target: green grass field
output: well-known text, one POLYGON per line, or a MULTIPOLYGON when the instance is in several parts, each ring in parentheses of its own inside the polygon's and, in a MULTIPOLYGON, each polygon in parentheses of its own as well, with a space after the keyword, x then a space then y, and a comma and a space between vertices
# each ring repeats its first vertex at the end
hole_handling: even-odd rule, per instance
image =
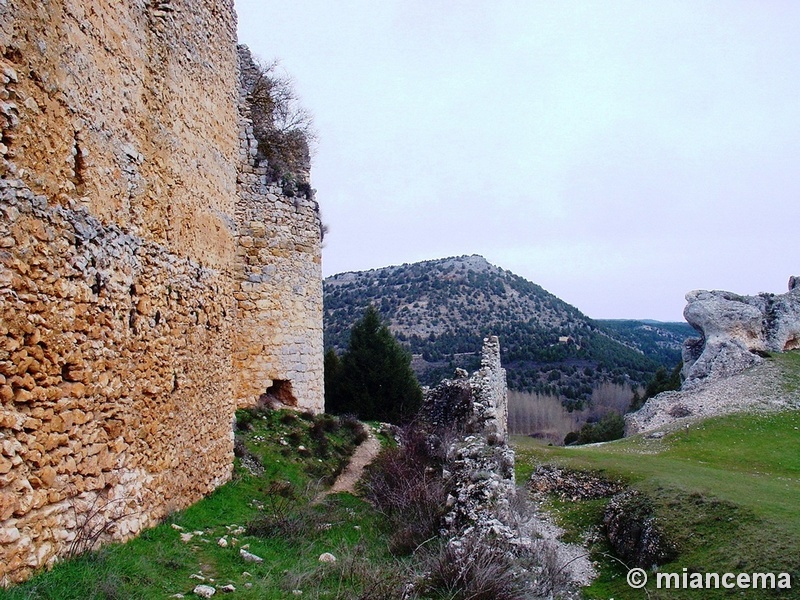
MULTIPOLYGON (((349 494, 330 496, 317 505, 310 502, 321 485, 331 482, 360 440, 357 424, 322 415, 315 417, 284 411, 239 412, 238 453, 249 464, 263 464, 263 473, 252 475, 237 457, 234 479, 197 504, 169 516, 163 523, 125 544, 114 544, 62 563, 21 585, 0 592, 0 599, 92 600, 165 599, 181 593, 189 598, 200 577, 218 586, 233 584, 237 590, 231 598, 268 600, 291 597, 345 599, 391 597, 419 566, 389 553, 386 521, 367 503, 349 494), (240 555, 242 546, 264 559, 263 563, 246 563, 240 555), (339 558, 335 564, 321 563, 318 559, 326 551, 339 558), (192 533, 192 539, 182 542, 180 534, 192 533)), ((792 577, 792 590, 657 590, 651 581, 644 590, 632 590, 625 582, 626 569, 611 557, 602 536, 595 535, 592 551, 601 575, 584 593, 585 600, 800 598, 800 411, 771 414, 726 416, 696 423, 656 440, 638 436, 601 445, 568 448, 548 446, 529 438, 515 437, 518 483, 526 482, 537 465, 547 463, 596 472, 626 482, 652 499, 660 528, 677 547, 677 559, 659 568, 664 572, 716 573, 788 572, 792 577)), ((580 502, 549 501, 570 542, 585 542, 588 532, 599 532, 607 499, 580 502)), ((800 352, 774 357, 785 373, 784 384, 786 391, 800 390, 800 352)))
MULTIPOLYGON (((785 412, 771 415, 738 415, 716 418, 695 424, 658 440, 647 440, 639 436, 601 445, 585 447, 548 447, 527 438, 515 438, 519 481, 527 480, 537 464, 549 463, 602 473, 611 478, 620 478, 647 495, 655 502, 657 521, 679 550, 678 558, 660 569, 665 572, 742 572, 789 572, 793 577, 793 589, 777 594, 762 590, 678 590, 658 590, 649 585, 646 592, 629 588, 624 579, 626 570, 602 554, 609 550, 601 545, 595 548, 602 575, 584 594, 590 599, 678 598, 800 598, 800 412, 785 412)), ((584 502, 552 502, 571 539, 579 539, 587 527, 598 526, 606 500, 584 502)))

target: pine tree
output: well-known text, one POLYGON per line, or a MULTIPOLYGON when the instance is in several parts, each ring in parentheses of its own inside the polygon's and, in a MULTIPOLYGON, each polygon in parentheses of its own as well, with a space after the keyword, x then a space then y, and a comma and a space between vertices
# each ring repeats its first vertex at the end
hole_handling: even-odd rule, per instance
POLYGON ((362 420, 375 420, 397 423, 406 422, 412 418, 421 404, 422 396, 420 386, 410 365, 412 357, 400 345, 383 322, 377 310, 370 305, 362 318, 352 327, 348 351, 337 362, 326 354, 326 368, 331 369, 331 374, 326 373, 326 410, 337 414, 352 413, 362 420))
POLYGON ((337 414, 342 414, 345 412, 340 404, 341 395, 339 391, 339 385, 341 378, 341 360, 332 347, 324 354, 324 384, 325 406, 326 412, 337 414))

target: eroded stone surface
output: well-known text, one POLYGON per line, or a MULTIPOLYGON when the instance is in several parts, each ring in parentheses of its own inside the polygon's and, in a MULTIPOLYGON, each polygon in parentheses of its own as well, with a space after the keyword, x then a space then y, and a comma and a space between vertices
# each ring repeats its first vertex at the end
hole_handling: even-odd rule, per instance
POLYGON ((233 454, 232 419, 237 404, 254 404, 268 389, 301 408, 322 409, 322 315, 318 209, 314 201, 288 198, 268 183, 249 153, 248 114, 240 93, 233 2, 176 0, 155 3, 86 1, 43 4, 36 0, 0 3, 0 482, 0 583, 18 581, 67 552, 82 549, 88 532, 101 528, 101 540, 130 538, 171 511, 189 505, 229 478, 233 454))
POLYGON ((797 278, 791 277, 789 284, 789 291, 784 294, 773 294, 763 293, 756 296, 743 296, 723 291, 692 291, 686 297, 688 303, 683 313, 688 323, 701 333, 701 337, 688 339, 684 345, 683 389, 691 389, 709 381, 730 376, 763 361, 761 354, 767 352, 780 352, 800 348, 800 288, 797 284, 797 278))
MULTIPOLYGON (((245 46, 239 46, 241 81, 239 103, 242 118, 240 122, 240 145, 236 215, 238 230, 235 264, 237 276, 234 295, 238 306, 233 365, 236 380, 234 392, 238 406, 252 406, 260 400, 268 400, 317 412, 324 411, 323 384, 323 362, 321 240, 321 225, 318 202, 292 190, 293 197, 286 196, 278 182, 268 182, 266 161, 259 162, 247 95, 255 75, 253 59, 245 46)), ((308 173, 299 173, 299 177, 307 180, 308 173)))
POLYGON ((533 505, 528 505, 517 497, 514 467, 515 455, 507 440, 507 394, 505 372, 501 365, 499 340, 496 336, 484 340, 481 369, 468 378, 463 371, 457 372, 455 379, 443 381, 439 386, 426 392, 422 413, 424 422, 432 424, 433 436, 450 440, 444 467, 449 492, 442 533, 446 540, 449 557, 463 573, 468 571, 476 556, 490 553, 501 562, 508 560, 518 561, 520 583, 530 598, 551 598, 556 588, 561 598, 578 598, 579 586, 589 584, 594 570, 581 552, 556 540, 557 534, 533 505), (549 527, 551 535, 543 534, 549 527))

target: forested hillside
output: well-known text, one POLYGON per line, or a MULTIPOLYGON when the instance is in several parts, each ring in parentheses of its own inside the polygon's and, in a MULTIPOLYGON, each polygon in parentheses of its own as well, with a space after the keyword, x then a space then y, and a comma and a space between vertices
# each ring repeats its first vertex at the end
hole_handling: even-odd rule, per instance
POLYGON ((397 337, 414 355, 414 367, 422 383, 434 384, 459 366, 472 370, 478 367, 478 351, 485 336, 491 334, 500 336, 504 364, 511 389, 557 395, 569 406, 581 406, 591 395, 592 389, 602 381, 637 384, 647 382, 661 365, 674 366, 680 354, 665 354, 659 343, 638 344, 629 330, 605 326, 588 318, 575 308, 530 281, 490 264, 481 256, 464 256, 333 276, 324 281, 325 346, 341 352, 346 348, 350 329, 370 303, 376 307, 397 337))
POLYGON ((597 324, 610 332, 618 339, 628 345, 661 362, 666 366, 677 364, 681 359, 682 344, 687 338, 700 336, 687 322, 663 322, 644 320, 595 320, 597 324))

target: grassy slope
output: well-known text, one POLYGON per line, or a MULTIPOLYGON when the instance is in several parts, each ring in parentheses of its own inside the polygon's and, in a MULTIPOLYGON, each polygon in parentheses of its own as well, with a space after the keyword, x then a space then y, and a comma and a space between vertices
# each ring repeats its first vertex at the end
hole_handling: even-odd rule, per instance
MULTIPOLYGON (((548 447, 526 438, 516 439, 519 481, 528 479, 535 464, 550 463, 603 472, 611 477, 624 479, 654 499, 657 509, 657 517, 666 532, 678 545, 679 555, 675 561, 662 567, 663 571, 680 573, 685 566, 691 572, 732 572, 785 571, 793 574, 793 590, 781 593, 780 598, 800 598, 800 412, 785 412, 771 415, 736 415, 712 419, 688 427, 659 440, 647 440, 639 436, 603 445, 571 448, 548 447)), ((598 557, 603 565, 601 578, 586 592, 586 598, 645 598, 644 592, 631 590, 624 582, 625 570, 600 555, 604 548, 597 547, 598 557)), ((598 523, 605 501, 554 504, 563 522, 577 539, 580 530, 598 523)), ((648 586, 650 598, 729 598, 732 594, 714 590, 656 590, 648 586)), ((786 387, 796 389, 800 382, 800 354, 794 353, 777 358, 787 370, 786 387)), ((777 597, 763 590, 752 590, 740 595, 736 597, 770 598, 777 597)))
POLYGON ((393 560, 386 552, 378 516, 365 502, 346 494, 332 496, 316 507, 308 506, 308 496, 301 493, 289 501, 284 520, 296 519, 298 530, 294 535, 263 537, 244 534, 232 535, 230 530, 271 512, 268 489, 273 481, 291 481, 299 492, 325 474, 333 474, 352 448, 353 436, 344 426, 317 436, 312 435, 312 422, 282 411, 253 419, 253 430, 246 434, 248 449, 260 457, 267 468, 263 477, 249 476, 238 464, 235 479, 188 509, 171 515, 167 521, 128 543, 112 545, 59 565, 22 585, 0 592, 1 599, 143 599, 166 598, 180 592, 192 598, 191 590, 200 582, 189 577, 195 572, 214 579, 217 585, 232 583, 237 587, 236 599, 284 599, 295 589, 304 590, 304 597, 354 598, 365 585, 363 578, 364 565, 374 563, 391 564, 393 560), (249 551, 265 559, 262 564, 245 563, 238 553, 242 545, 249 544, 249 551), (340 559, 336 566, 324 565, 317 560, 322 552, 332 552, 340 559), (186 544, 172 524, 180 525, 186 532, 203 531, 186 544), (216 542, 224 535, 239 542, 223 549, 216 542), (299 444, 309 449, 309 453, 297 453, 299 444), (280 444, 281 439, 293 441, 287 445, 280 444))

